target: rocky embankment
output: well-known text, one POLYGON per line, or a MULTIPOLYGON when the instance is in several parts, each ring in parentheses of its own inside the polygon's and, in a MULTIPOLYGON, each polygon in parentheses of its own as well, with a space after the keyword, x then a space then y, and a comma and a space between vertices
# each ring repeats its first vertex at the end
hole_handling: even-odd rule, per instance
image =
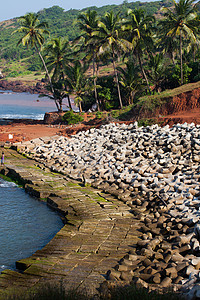
POLYGON ((71 138, 59 137, 48 139, 44 142, 39 139, 24 143, 18 146, 21 151, 55 171, 61 172, 74 179, 82 180, 87 184, 93 185, 116 196, 128 205, 133 214, 138 216, 142 224, 141 229, 141 239, 133 249, 132 253, 127 254, 114 269, 108 271, 107 275, 110 282, 118 283, 122 281, 129 282, 134 281, 144 286, 159 286, 164 287, 175 286, 182 289, 187 295, 187 299, 192 299, 200 296, 200 214, 199 210, 200 204, 200 125, 188 124, 160 127, 156 125, 149 127, 138 127, 136 123, 128 125, 111 124, 103 126, 99 129, 91 129, 85 132, 81 132, 71 138))
POLYGON ((0 90, 11 90, 11 91, 20 93, 24 92, 28 93, 35 94, 47 93, 46 89, 44 88, 44 84, 41 82, 37 82, 35 85, 31 86, 27 84, 23 83, 23 82, 18 80, 14 81, 0 80, 0 90))

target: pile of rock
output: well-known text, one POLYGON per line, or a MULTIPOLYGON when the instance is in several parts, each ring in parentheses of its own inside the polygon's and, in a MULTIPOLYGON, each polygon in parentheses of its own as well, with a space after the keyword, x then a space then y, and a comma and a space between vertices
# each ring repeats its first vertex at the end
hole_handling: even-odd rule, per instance
MULTIPOLYGON (((140 128, 135 124, 128 125, 122 124, 123 125, 108 124, 99 129, 91 129, 85 132, 81 132, 69 139, 64 137, 60 137, 46 143, 37 144, 34 148, 34 140, 32 144, 33 149, 31 151, 36 159, 53 168, 76 179, 86 178, 87 182, 96 185, 115 191, 120 195, 124 201, 132 200, 132 192, 140 192, 143 196, 147 195, 151 198, 156 193, 171 207, 178 204, 179 208, 184 207, 193 200, 198 199, 199 193, 199 180, 200 176, 199 172, 200 150, 200 127, 193 124, 174 125, 171 129, 167 126, 161 128, 156 125, 144 128, 140 128)), ((189 207, 187 213, 192 209, 189 207)))
POLYGON ((139 127, 135 123, 128 125, 110 124, 103 126, 99 129, 91 129, 85 132, 81 132, 71 138, 59 137, 44 142, 37 140, 26 145, 25 153, 31 155, 40 162, 54 170, 102 189, 117 196, 121 200, 125 202, 140 219, 144 223, 142 227, 142 239, 136 247, 136 253, 127 255, 115 270, 110 270, 109 278, 132 280, 133 276, 147 284, 152 283, 167 287, 173 283, 187 286, 199 280, 200 257, 200 225, 199 221, 200 193, 200 126, 192 124, 178 124, 170 128, 166 126, 162 128, 157 125, 146 127, 139 127))
MULTIPOLYGON (((173 217, 168 213, 167 208, 161 205, 158 198, 148 204, 143 212, 138 214, 138 218, 142 221, 141 232, 141 238, 130 253, 125 256, 115 268, 107 271, 107 279, 111 282, 111 286, 123 282, 129 283, 134 282, 137 286, 153 289, 158 287, 162 289, 172 287, 176 290, 180 290, 187 294, 187 299, 195 299, 200 292, 200 259, 199 254, 200 228, 199 224, 194 222, 189 224, 185 223, 185 218, 173 217)), ((143 200, 143 209, 145 202, 143 200)))

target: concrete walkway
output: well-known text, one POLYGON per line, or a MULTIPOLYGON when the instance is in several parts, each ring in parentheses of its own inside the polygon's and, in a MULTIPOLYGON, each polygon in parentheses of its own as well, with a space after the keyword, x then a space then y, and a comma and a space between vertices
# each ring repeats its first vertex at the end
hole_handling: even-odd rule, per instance
POLYGON ((4 270, 0 276, 0 292, 10 291, 14 288, 33 288, 37 283, 52 282, 59 282, 61 279, 63 284, 66 288, 77 287, 86 288, 91 294, 96 294, 99 286, 105 279, 106 272, 111 268, 114 267, 125 254, 132 249, 139 239, 140 232, 138 230, 140 226, 139 222, 130 211, 130 207, 110 195, 93 188, 84 186, 80 183, 70 180, 62 175, 51 172, 43 166, 31 160, 24 157, 13 150, 7 149, 5 153, 6 166, 9 176, 13 176, 23 183, 27 192, 43 200, 47 201, 48 205, 61 212, 65 220, 65 225, 47 245, 42 250, 38 250, 32 257, 23 259, 17 262, 17 268, 24 272, 17 272, 9 270, 4 270))

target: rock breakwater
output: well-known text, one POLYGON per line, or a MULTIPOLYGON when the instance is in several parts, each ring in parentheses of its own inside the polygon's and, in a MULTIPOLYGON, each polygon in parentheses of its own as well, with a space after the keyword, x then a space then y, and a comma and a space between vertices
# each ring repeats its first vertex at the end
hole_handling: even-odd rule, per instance
POLYGON ((128 254, 115 268, 107 273, 108 277, 111 281, 118 282, 124 280, 130 282, 134 280, 145 286, 156 284, 166 288, 173 284, 180 284, 188 294, 188 299, 191 299, 199 293, 200 245, 199 199, 200 195, 200 126, 193 124, 177 124, 172 127, 166 126, 162 128, 157 125, 149 127, 138 127, 137 123, 128 125, 109 124, 97 129, 91 129, 85 132, 81 132, 69 139, 62 137, 55 137, 46 141, 38 139, 18 145, 21 151, 53 170, 97 187, 116 196, 130 207, 132 211, 143 223, 141 230, 141 238, 133 252, 128 254))

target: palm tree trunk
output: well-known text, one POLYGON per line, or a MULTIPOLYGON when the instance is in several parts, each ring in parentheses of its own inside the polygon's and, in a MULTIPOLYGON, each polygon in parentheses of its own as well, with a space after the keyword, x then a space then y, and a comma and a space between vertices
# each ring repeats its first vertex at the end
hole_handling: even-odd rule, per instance
POLYGON ((93 70, 94 84, 95 101, 96 101, 98 111, 100 111, 99 101, 98 100, 97 89, 96 84, 97 80, 97 76, 94 75, 98 75, 94 73, 96 73, 95 62, 95 53, 93 48, 93 70))
POLYGON ((67 95, 68 103, 70 110, 72 110, 72 107, 69 95, 67 95))
POLYGON ((63 112, 63 109, 62 100, 59 100, 59 112, 63 112))
POLYGON ((181 73, 181 85, 183 85, 183 69, 182 54, 182 35, 180 30, 180 59, 181 73))
POLYGON ((119 102, 121 110, 123 108, 121 96, 119 83, 118 76, 115 64, 114 55, 114 49, 112 49, 113 66, 116 80, 118 92, 119 102))
MULTIPOLYGON (((53 96, 55 95, 55 93, 51 79, 51 78, 50 76, 44 60, 36 44, 35 45, 36 49, 39 55, 45 69, 45 71, 47 75, 50 85, 53 96)), ((59 107, 57 103, 56 98, 54 101, 56 105, 58 111, 59 111, 59 107)))
POLYGON ((79 101, 79 113, 82 113, 82 108, 81 101, 79 101))
POLYGON ((174 54, 172 52, 172 62, 175 67, 176 62, 175 64, 175 61, 174 54))
MULTIPOLYGON (((69 95, 67 93, 67 98, 70 111, 71 109, 72 111, 72 107, 69 95)), ((62 76, 61 74, 63 82, 65 81, 64 74, 64 73, 62 70, 62 76)), ((67 91, 66 85, 65 87, 65 82, 64 84, 64 87, 67 91)), ((63 65, 62 68, 63 69, 63 65)))
MULTIPOLYGON (((193 62, 195 63, 196 62, 196 51, 194 47, 194 50, 193 50, 193 62)), ((195 46, 194 46, 195 47, 195 46)))
POLYGON ((148 79, 145 72, 143 67, 142 64, 139 52, 137 55, 138 55, 138 59, 141 71, 144 79, 145 79, 147 86, 148 89, 151 96, 151 91, 148 79))
POLYGON ((54 100, 56 106, 58 111, 59 111, 59 107, 57 102, 58 101, 54 100))
MULTIPOLYGON (((45 69, 45 71, 47 75, 50 85, 53 96, 55 96, 55 92, 52 84, 51 78, 50 76, 44 60, 36 44, 35 45, 36 49, 39 55, 45 69)), ((60 111, 60 109, 56 100, 55 98, 54 101, 56 105, 58 111, 60 111)))
POLYGON ((175 63, 174 52, 172 51, 169 52, 169 57, 171 60, 174 66, 175 66, 175 63))
POLYGON ((39 55, 45 69, 46 74, 48 78, 51 88, 53 94, 54 94, 54 90, 50 76, 44 60, 36 44, 35 45, 36 49, 39 55))

